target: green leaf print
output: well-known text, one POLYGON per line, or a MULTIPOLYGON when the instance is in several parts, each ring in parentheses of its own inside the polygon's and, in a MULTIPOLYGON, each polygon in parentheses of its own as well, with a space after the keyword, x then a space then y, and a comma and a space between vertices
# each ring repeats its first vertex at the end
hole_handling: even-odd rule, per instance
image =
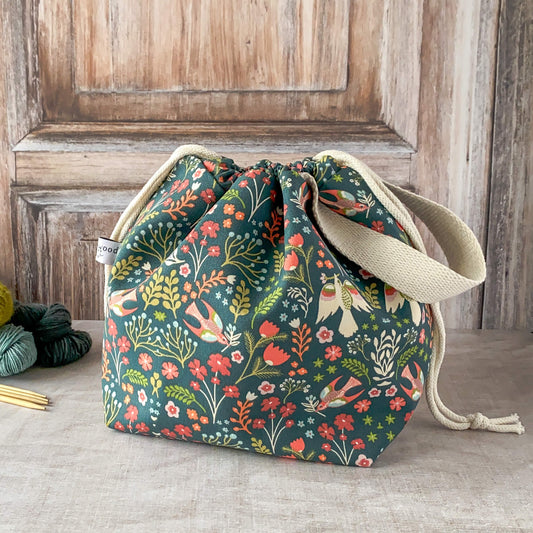
POLYGON ((235 298, 232 299, 232 305, 229 306, 229 310, 233 313, 235 322, 239 316, 244 316, 248 314, 251 306, 249 297, 250 289, 246 287, 244 280, 241 280, 240 284, 237 286, 236 291, 235 298))
POLYGON ((251 441, 252 446, 257 453, 272 455, 272 453, 263 443, 261 439, 258 439, 252 436, 251 441))
POLYGON ((130 274, 133 269, 134 268, 139 266, 139 262, 142 258, 142 256, 129 255, 126 259, 123 259, 117 262, 112 268, 111 275, 112 273, 112 279, 120 280, 124 280, 126 276, 130 274))
POLYGON ((256 306, 252 320, 251 325, 253 329, 255 318, 259 315, 266 315, 272 308, 277 301, 282 295, 282 287, 277 287, 273 292, 268 295, 256 306))
POLYGON ((352 358, 348 358, 341 361, 341 363, 344 368, 346 368, 351 372, 357 377, 365 376, 370 384, 372 383, 369 377, 369 372, 367 366, 362 362, 356 359, 352 358))
POLYGON ((178 400, 186 405, 190 405, 194 403, 202 409, 204 413, 206 412, 205 408, 197 401, 195 396, 193 392, 186 388, 178 385, 170 385, 165 387, 163 391, 167 396, 178 400))
POLYGON ((144 386, 144 387, 148 385, 148 381, 146 377, 139 371, 134 369, 128 369, 123 376, 123 379, 127 378, 132 384, 144 386))

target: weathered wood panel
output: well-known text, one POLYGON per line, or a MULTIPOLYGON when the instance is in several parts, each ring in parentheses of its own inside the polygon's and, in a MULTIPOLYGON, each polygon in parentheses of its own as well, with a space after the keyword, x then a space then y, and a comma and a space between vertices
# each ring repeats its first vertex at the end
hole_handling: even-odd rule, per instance
POLYGON ((250 165, 264 158, 282 162, 294 161, 329 148, 340 149, 359 157, 383 177, 401 185, 408 185, 412 148, 384 125, 303 123, 290 124, 286 123, 274 124, 241 123, 228 127, 222 124, 142 124, 105 124, 101 123, 75 124, 45 124, 32 132, 15 147, 17 158, 17 185, 44 187, 72 187, 87 186, 112 188, 121 185, 142 185, 177 147, 184 144, 202 144, 225 156, 232 158, 240 165, 250 165))
POLYGON ((346 89, 349 27, 349 5, 347 0, 259 0, 255 2, 243 2, 239 0, 153 0, 149 2, 125 2, 109 0, 92 0, 74 3, 74 23, 75 84, 78 91, 104 90, 109 91, 226 91, 233 90, 254 91, 277 90, 291 91, 342 90, 346 89))
POLYGON ((15 280, 15 265, 14 261, 10 204, 10 182, 15 178, 15 158, 10 149, 40 120, 40 106, 37 75, 36 35, 35 16, 36 2, 29 0, 14 2, 0 0, 0 33, 2 37, 3 49, 0 65, 0 109, 3 115, 0 124, 0 281, 13 288, 15 280))
POLYGON ((533 3, 509 0, 502 0, 500 15, 494 120, 494 140, 492 151, 491 193, 487 242, 487 259, 488 273, 484 291, 483 328, 533 328, 533 182, 530 177, 533 166, 533 127, 531 111, 533 107, 533 3))
POLYGON ((98 236, 109 236, 120 214, 137 191, 128 190, 114 191, 74 190, 38 190, 15 188, 13 202, 17 225, 16 244, 16 261, 26 267, 17 271, 18 297, 21 301, 46 303, 62 302, 71 311, 73 318, 103 318, 102 300, 104 280, 104 267, 94 261, 98 236))
POLYGON ((417 147, 417 137, 420 82, 420 62, 422 31, 423 0, 386 0, 384 11, 382 50, 381 86, 383 95, 381 116, 385 123, 414 147, 417 147))
MULTIPOLYGON (((456 0, 444 2, 429 1, 424 5, 421 68, 420 107, 418 121, 419 150, 416 156, 416 185, 420 193, 449 207, 469 225, 484 247, 486 237, 489 184, 491 133, 494 84, 495 49, 496 45, 499 4, 498 0, 477 0, 470 2, 456 0)), ((482 301, 482 286, 442 304, 445 323, 449 327, 477 328, 481 326, 482 301)), ((444 261, 443 254, 425 230, 421 228, 423 236, 428 244, 429 254, 444 261)))
POLYGON ((379 119, 381 107, 381 41, 383 30, 383 3, 360 0, 319 0, 239 2, 235 0, 172 3, 156 0, 133 4, 113 1, 68 2, 49 0, 40 4, 39 21, 39 48, 45 118, 52 120, 106 120, 204 121, 273 120, 375 121, 379 119), (200 31, 193 15, 201 17, 221 30, 200 31), (237 20, 233 25, 218 14, 226 3, 237 20), (189 62, 180 61, 182 52, 191 55, 189 62), (164 16, 166 22, 156 31, 156 22, 164 16), (209 5, 215 6, 216 17, 207 13, 209 5), (135 38, 142 33, 141 48, 135 38), (163 11, 168 6, 171 15, 163 11))

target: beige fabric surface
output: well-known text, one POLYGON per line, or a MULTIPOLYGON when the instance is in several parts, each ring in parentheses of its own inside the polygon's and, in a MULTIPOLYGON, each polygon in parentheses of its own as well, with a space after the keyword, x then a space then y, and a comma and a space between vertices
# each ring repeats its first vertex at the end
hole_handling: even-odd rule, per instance
MULTIPOLYGON (((370 469, 354 468, 298 462, 202 445, 121 434, 104 426, 100 388, 100 353, 102 322, 78 322, 75 327, 90 330, 94 341, 92 351, 77 363, 58 369, 32 369, 18 376, 2 379, 2 383, 28 388, 49 395, 55 405, 47 412, 32 411, 0 403, 0 531, 71 532, 79 531, 286 532, 485 531, 533 531, 533 431, 521 435, 449 430, 436 423, 423 399, 405 429, 370 469)), ((453 409, 473 411, 480 410, 491 416, 519 411, 527 428, 533 427, 533 335, 526 332, 474 331, 448 333, 448 352, 440 382, 442 395, 453 409)))

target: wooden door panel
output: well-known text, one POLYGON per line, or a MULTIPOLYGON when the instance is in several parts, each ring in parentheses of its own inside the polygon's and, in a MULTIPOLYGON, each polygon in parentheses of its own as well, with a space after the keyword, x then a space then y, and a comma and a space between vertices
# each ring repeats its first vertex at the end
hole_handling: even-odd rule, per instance
POLYGON ((103 319, 102 293, 104 284, 104 266, 95 262, 97 237, 109 235, 121 213, 137 191, 54 190, 37 190, 25 188, 16 188, 13 201, 16 217, 16 264, 25 266, 17 270, 18 297, 22 302, 63 303, 70 310, 74 319, 103 319))
POLYGON ((74 2, 73 27, 87 30, 74 33, 75 87, 77 91, 113 91, 117 92, 160 91, 317 91, 342 90, 346 89, 349 28, 349 4, 347 0, 260 0, 252 3, 239 0, 155 0, 151 2, 130 2, 102 0, 74 2))

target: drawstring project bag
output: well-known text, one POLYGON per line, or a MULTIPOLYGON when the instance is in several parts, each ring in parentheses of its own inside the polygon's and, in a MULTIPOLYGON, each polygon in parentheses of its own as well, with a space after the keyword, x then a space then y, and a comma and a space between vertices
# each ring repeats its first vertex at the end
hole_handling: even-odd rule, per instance
POLYGON ((106 268, 105 309, 102 379, 106 425, 127 433, 199 442, 296 459, 368 467, 399 434, 412 415, 424 391, 432 414, 446 427, 457 430, 472 429, 524 433, 517 414, 491 419, 478 412, 462 417, 446 407, 438 396, 437 381, 444 354, 445 334, 438 302, 474 287, 485 279, 485 263, 479 244, 470 229, 447 208, 383 181, 356 157, 332 150, 286 165, 263 160, 245 169, 201 146, 189 145, 178 148, 123 212, 111 237, 118 252, 106 268), (429 228, 445 253, 449 267, 429 258, 406 206, 429 228))

